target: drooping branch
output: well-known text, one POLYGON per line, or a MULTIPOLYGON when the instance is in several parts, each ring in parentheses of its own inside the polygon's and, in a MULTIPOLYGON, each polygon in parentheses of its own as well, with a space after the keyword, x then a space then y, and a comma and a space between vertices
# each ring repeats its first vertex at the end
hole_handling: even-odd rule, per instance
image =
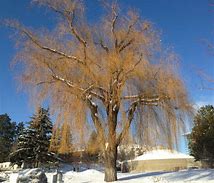
POLYGON ((128 131, 130 127, 133 120, 135 111, 139 102, 140 101, 136 101, 132 103, 128 111, 128 118, 126 122, 124 127, 123 128, 121 132, 117 138, 117 145, 119 145, 124 138, 128 131))
POLYGON ((101 122, 98 116, 98 107, 92 100, 91 96, 89 95, 87 95, 85 99, 89 108, 91 112, 91 114, 92 120, 94 124, 97 131, 98 136, 101 138, 102 145, 104 148, 105 142, 105 135, 103 127, 101 122))
POLYGON ((133 120, 135 111, 138 105, 154 106, 158 106, 160 102, 164 101, 169 99, 169 97, 165 95, 161 96, 156 95, 158 96, 147 97, 140 95, 135 95, 131 96, 126 96, 121 99, 125 100, 126 99, 131 100, 135 99, 136 100, 132 102, 128 111, 128 115, 127 120, 124 127, 123 128, 121 132, 118 136, 117 141, 118 146, 122 140, 125 136, 130 127, 133 120))

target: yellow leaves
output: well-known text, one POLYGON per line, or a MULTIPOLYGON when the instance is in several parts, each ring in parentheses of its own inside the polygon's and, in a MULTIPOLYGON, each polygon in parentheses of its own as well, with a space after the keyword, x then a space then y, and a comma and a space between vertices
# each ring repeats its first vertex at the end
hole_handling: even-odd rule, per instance
MULTIPOLYGON (((166 96, 171 100, 165 100, 157 101, 157 105, 152 106, 146 103, 138 102, 137 109, 140 107, 145 110, 141 111, 134 119, 139 126, 140 122, 150 125, 150 128, 144 124, 143 129, 147 139, 152 136, 148 129, 154 129, 154 133, 159 134, 164 133, 173 141, 172 135, 176 135, 177 123, 180 119, 178 117, 178 112, 174 109, 188 110, 188 97, 184 85, 177 72, 178 66, 176 55, 170 50, 161 47, 160 36, 157 30, 153 27, 151 23, 143 19, 134 11, 130 11, 126 14, 121 14, 113 9, 96 24, 87 22, 87 17, 83 17, 84 5, 78 1, 62 0, 38 0, 38 2, 54 11, 59 18, 55 29, 52 31, 41 29, 34 31, 24 28, 33 34, 25 36, 19 48, 18 57, 25 68, 22 71, 23 77, 23 83, 30 88, 30 92, 37 103, 45 100, 48 101, 53 111, 59 114, 58 121, 71 121, 73 129, 79 129, 78 132, 89 129, 94 127, 90 117, 90 110, 87 105, 87 98, 90 98, 91 102, 96 103, 99 114, 97 115, 102 123, 105 133, 108 133, 108 115, 109 105, 113 110, 112 102, 117 105, 119 111, 117 115, 124 119, 123 121, 117 122, 122 127, 126 125, 120 124, 126 121, 129 105, 137 100, 142 96, 166 96), (135 95, 140 97, 133 97, 130 101, 120 100, 126 95, 135 95)), ((17 26, 18 31, 22 34, 24 30, 17 26)))

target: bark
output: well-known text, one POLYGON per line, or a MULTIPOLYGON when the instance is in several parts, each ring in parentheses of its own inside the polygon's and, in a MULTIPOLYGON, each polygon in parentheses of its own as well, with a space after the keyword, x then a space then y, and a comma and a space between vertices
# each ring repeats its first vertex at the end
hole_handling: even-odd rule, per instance
POLYGON ((107 182, 110 182, 117 181, 117 171, 116 167, 117 153, 117 147, 116 143, 115 145, 106 144, 106 148, 104 156, 105 172, 105 176, 104 180, 107 182))

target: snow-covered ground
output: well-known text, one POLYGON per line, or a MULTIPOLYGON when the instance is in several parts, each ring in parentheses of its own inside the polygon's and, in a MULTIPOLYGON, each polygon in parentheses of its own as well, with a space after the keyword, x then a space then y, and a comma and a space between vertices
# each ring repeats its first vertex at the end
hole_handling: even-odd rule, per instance
MULTIPOLYGON (((130 173, 118 173, 118 183, 131 183, 129 182, 138 183, 214 183, 214 169, 200 169, 198 170, 186 170, 175 172, 164 172, 142 173, 136 173, 138 174, 130 173)), ((66 171, 63 173, 63 177, 64 183, 72 183, 70 182, 79 183, 103 183, 104 177, 104 172, 93 169, 89 169, 81 172, 66 171)), ((15 183, 15 180, 17 176, 17 172, 16 174, 10 174, 10 181, 4 182, 7 183, 15 183)), ((51 173, 46 173, 48 179, 48 183, 52 183, 52 177, 54 173, 55 172, 49 172, 51 173)))

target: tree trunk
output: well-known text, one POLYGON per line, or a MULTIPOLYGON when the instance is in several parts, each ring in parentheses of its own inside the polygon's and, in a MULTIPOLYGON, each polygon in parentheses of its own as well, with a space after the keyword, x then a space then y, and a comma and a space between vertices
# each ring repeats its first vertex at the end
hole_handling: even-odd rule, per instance
POLYGON ((117 147, 115 144, 112 148, 112 144, 110 148, 110 146, 108 147, 107 145, 105 152, 104 158, 105 172, 105 176, 104 180, 107 182, 110 182, 117 181, 117 170, 116 166, 117 154, 117 147))

